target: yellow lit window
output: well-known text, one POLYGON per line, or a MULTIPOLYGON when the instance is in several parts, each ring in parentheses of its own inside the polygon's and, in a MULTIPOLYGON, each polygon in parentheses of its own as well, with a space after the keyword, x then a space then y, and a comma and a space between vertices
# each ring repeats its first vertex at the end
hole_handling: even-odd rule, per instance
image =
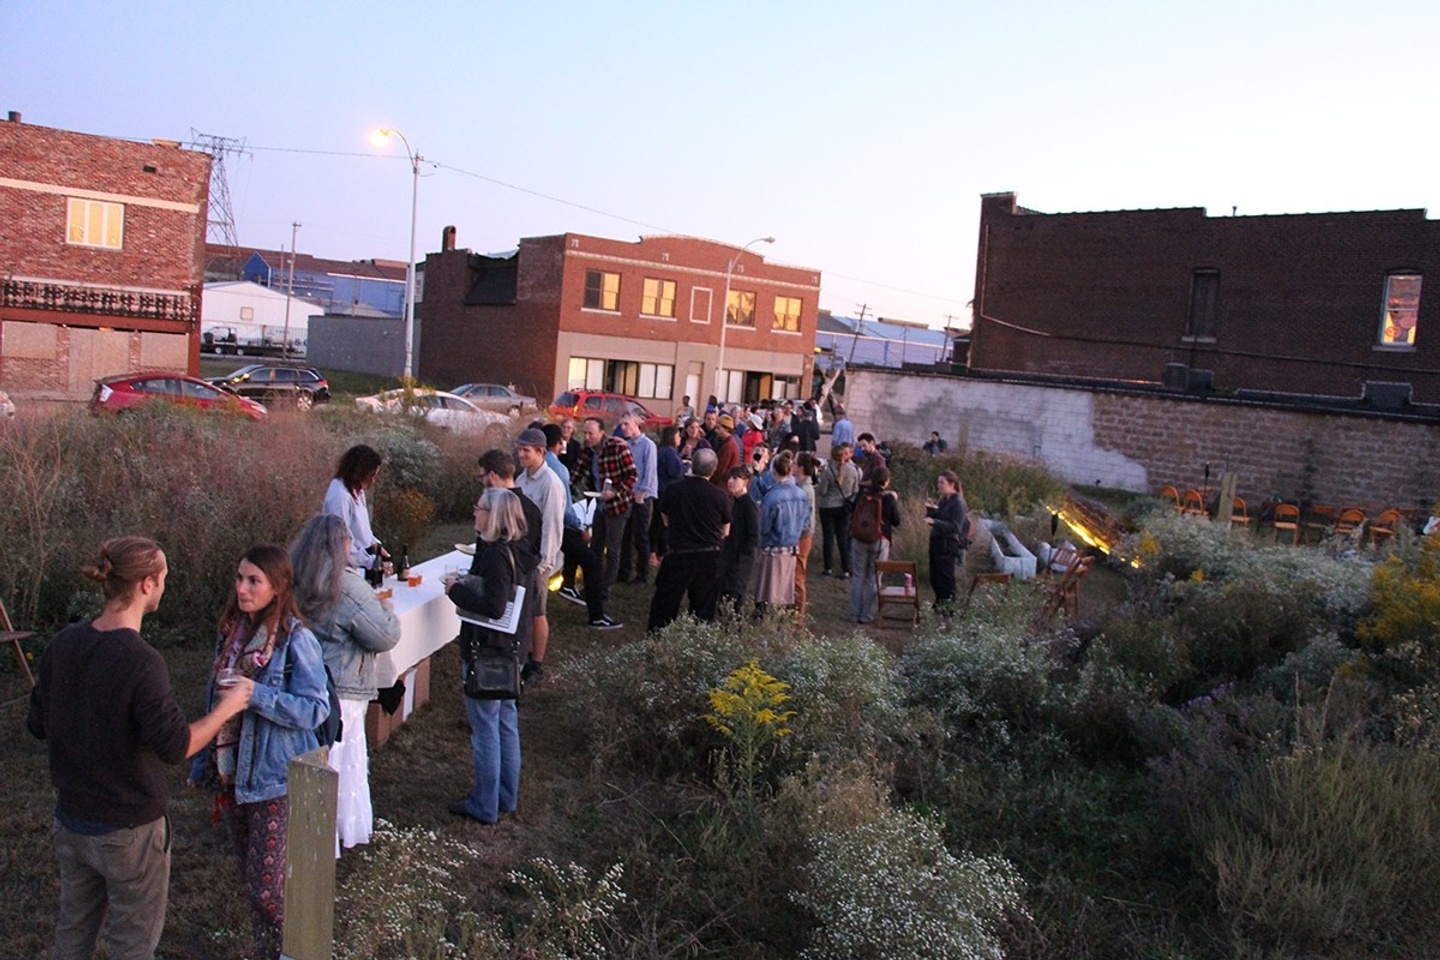
POLYGON ((584 305, 587 308, 616 311, 620 308, 618 304, 620 281, 620 275, 616 273, 597 271, 586 271, 584 305))
POLYGON ((801 299, 792 297, 776 297, 775 301, 773 329, 787 331, 798 332, 799 328, 801 308, 801 299))
POLYGON ((1383 346, 1414 346, 1415 340, 1422 281, 1422 276, 1418 274, 1392 274, 1387 276, 1379 344, 1383 346))
POLYGON ((646 278, 643 284, 641 313, 648 316, 661 316, 671 318, 675 317, 675 299, 676 285, 674 281, 646 278))
POLYGON ((75 198, 69 198, 67 202, 67 242, 71 244, 120 249, 123 243, 124 208, 123 204, 75 198))

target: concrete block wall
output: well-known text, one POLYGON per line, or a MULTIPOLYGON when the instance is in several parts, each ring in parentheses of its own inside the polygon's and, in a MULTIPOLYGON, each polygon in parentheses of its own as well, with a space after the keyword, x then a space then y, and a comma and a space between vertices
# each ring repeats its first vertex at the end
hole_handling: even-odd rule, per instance
MULTIPOLYGON (((401 376, 404 366, 405 336, 403 319, 323 316, 310 318, 308 322, 307 363, 322 370, 334 369, 396 377, 401 376)), ((446 389, 457 384, 445 383, 439 387, 446 389)), ((418 354, 418 323, 416 342, 418 354)))
POLYGON ((883 439, 900 439, 919 445, 935 429, 956 449, 980 450, 1036 460, 1070 483, 1151 492, 1168 483, 1181 488, 1202 486, 1208 461, 1212 488, 1226 470, 1238 473, 1238 495, 1256 503, 1275 494, 1320 502, 1369 507, 1394 506, 1426 510, 1440 498, 1440 425, 1354 414, 1296 411, 1175 395, 1127 393, 858 369, 847 373, 846 407, 858 433, 868 430, 883 439))

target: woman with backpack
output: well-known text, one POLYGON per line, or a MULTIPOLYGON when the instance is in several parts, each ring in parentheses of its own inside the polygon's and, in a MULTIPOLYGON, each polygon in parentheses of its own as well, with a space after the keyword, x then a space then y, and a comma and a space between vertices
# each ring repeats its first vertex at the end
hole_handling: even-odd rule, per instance
POLYGON ((848 621, 861 624, 871 623, 876 615, 877 597, 876 562, 888 558, 890 540, 893 530, 901 521, 897 495, 889 489, 890 473, 887 467, 877 466, 870 472, 868 481, 861 487, 850 515, 850 559, 852 567, 848 621))
POLYGON ((342 518, 331 514, 317 514, 304 524, 288 549, 296 576, 296 604, 319 640, 325 661, 337 689, 343 722, 343 737, 330 748, 329 765, 339 773, 337 812, 337 851, 369 842, 374 824, 368 777, 368 753, 364 720, 369 701, 377 696, 375 672, 377 654, 393 649, 401 639, 400 623, 388 600, 381 601, 359 571, 346 565, 352 539, 342 518))
POLYGON ((284 888, 288 815, 288 768, 291 759, 318 746, 316 730, 331 712, 321 646, 312 632, 303 625, 293 591, 294 575, 288 553, 276 544, 261 544, 248 549, 239 562, 234 587, 220 619, 216 655, 206 703, 217 704, 220 690, 240 682, 254 685, 249 706, 222 726, 213 746, 197 756, 190 781, 217 789, 217 811, 226 814, 240 863, 242 881, 251 909, 257 955, 264 960, 276 960, 280 955, 284 917, 284 888))
POLYGON ((955 564, 968 545, 968 508, 963 495, 963 488, 955 471, 941 471, 936 481, 938 500, 933 506, 927 507, 926 525, 930 527, 929 542, 929 565, 931 586, 935 593, 935 607, 945 608, 952 604, 956 595, 955 564))

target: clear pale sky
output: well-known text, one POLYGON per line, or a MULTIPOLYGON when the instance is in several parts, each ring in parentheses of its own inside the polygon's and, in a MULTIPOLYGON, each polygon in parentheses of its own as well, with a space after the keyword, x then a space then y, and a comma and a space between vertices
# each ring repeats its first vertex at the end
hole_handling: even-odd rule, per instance
POLYGON ((238 236, 243 245, 287 248, 296 221, 299 251, 339 259, 407 257, 412 175, 400 147, 375 148, 367 134, 378 125, 399 129, 421 155, 418 254, 438 249, 443 226, 456 225, 459 245, 482 253, 513 249, 519 238, 571 231, 623 239, 677 232, 736 244, 773 234, 766 258, 822 270, 821 306, 838 312, 968 326, 981 193, 1015 190, 1024 206, 1046 212, 1200 206, 1217 215, 1418 208, 1440 211, 1435 93, 1440 87, 1440 3, 1430 2, 1012 2, 756 2, 544 0, 525 2, 258 3, 0 0, 0 110, 21 111, 24 122, 122 138, 191 140, 191 130, 245 140, 249 153, 226 160, 238 236))

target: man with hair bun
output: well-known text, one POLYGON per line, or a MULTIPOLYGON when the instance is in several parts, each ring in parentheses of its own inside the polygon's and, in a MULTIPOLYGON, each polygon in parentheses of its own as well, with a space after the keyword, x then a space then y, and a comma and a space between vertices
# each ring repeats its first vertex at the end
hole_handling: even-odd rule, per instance
POLYGON ((247 682, 229 688, 210 713, 189 724, 172 691, 164 658, 139 636, 143 617, 156 611, 164 592, 167 569, 165 554, 152 540, 131 536, 106 541, 84 575, 102 584, 105 608, 93 621, 69 625, 55 636, 41 658, 26 720, 30 733, 48 743, 51 778, 57 792, 52 833, 61 887, 53 958, 90 958, 103 925, 113 960, 153 957, 164 927, 170 868, 166 765, 179 763, 209 743, 227 720, 247 708, 253 687, 247 682))

